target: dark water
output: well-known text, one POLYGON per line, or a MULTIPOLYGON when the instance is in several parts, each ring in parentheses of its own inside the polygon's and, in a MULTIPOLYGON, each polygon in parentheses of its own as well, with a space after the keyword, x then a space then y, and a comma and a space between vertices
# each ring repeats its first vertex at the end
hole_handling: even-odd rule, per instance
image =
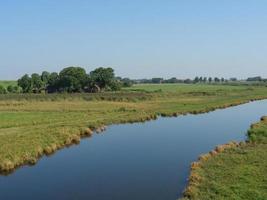
POLYGON ((142 124, 116 125, 109 127, 106 132, 83 140, 80 145, 62 150, 50 157, 44 157, 33 167, 24 167, 19 169, 14 173, 6 177, 0 175, 0 200, 17 199, 21 200, 36 199, 70 199, 113 200, 174 200, 180 196, 187 182, 190 163, 198 158, 201 153, 205 153, 213 149, 216 145, 226 143, 232 140, 240 141, 245 139, 245 134, 251 123, 258 121, 260 117, 267 114, 267 101, 260 101, 205 114, 184 116, 176 118, 163 118, 142 124))

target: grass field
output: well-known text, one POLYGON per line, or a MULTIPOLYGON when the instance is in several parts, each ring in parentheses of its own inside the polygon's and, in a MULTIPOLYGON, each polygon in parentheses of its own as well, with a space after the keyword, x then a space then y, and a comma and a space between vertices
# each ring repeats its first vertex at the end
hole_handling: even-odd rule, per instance
POLYGON ((0 95, 0 167, 2 171, 9 171, 18 166, 29 163, 33 165, 42 154, 50 154, 58 149, 75 142, 79 142, 81 136, 88 135, 92 135, 91 130, 98 130, 105 125, 120 123, 138 122, 155 119, 157 115, 168 116, 176 116, 180 114, 193 113, 199 113, 211 111, 217 108, 223 108, 247 102, 251 100, 267 98, 267 87, 230 86, 196 85, 173 84, 171 85, 138 85, 117 93, 85 94, 54 94, 50 95, 18 94, 0 95))
POLYGON ((248 132, 248 141, 247 143, 223 145, 212 153, 203 156, 199 162, 192 165, 192 170, 190 178, 190 183, 185 194, 189 197, 183 199, 198 200, 202 199, 209 200, 263 200, 267 199, 267 122, 267 117, 264 117, 259 123, 252 125, 251 129, 248 132))

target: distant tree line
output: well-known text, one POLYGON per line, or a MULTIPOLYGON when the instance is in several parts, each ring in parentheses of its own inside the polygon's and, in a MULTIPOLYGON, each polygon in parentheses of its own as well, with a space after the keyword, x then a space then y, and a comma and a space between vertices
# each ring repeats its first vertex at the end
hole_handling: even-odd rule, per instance
POLYGON ((193 79, 178 79, 174 77, 173 78, 167 79, 160 78, 144 79, 135 80, 133 81, 135 84, 140 83, 152 83, 156 84, 165 83, 184 83, 188 84, 199 83, 224 83, 230 81, 237 81, 237 79, 233 78, 229 80, 225 79, 226 78, 222 78, 214 77, 216 78, 208 77, 196 77, 193 79))
POLYGON ((45 71, 40 74, 35 73, 30 76, 27 73, 18 80, 18 85, 21 89, 23 93, 50 93, 65 92, 69 93, 88 92, 115 91, 120 90, 123 86, 127 87, 131 86, 132 82, 128 79, 116 78, 114 72, 113 68, 105 68, 101 67, 94 70, 87 74, 85 69, 80 67, 67 67, 60 71, 59 73, 55 72, 50 73, 50 72, 45 71))
POLYGON ((207 84, 234 84, 232 83, 239 84, 244 84, 252 82, 259 83, 266 83, 267 81, 267 79, 264 79, 259 76, 254 77, 250 77, 246 79, 242 80, 240 80, 234 77, 228 79, 221 77, 223 78, 215 77, 204 77, 198 76, 193 79, 188 79, 190 78, 184 79, 178 79, 174 77, 169 79, 159 78, 160 77, 149 79, 141 79, 133 80, 131 81, 135 84, 149 83, 151 84, 177 83, 194 84, 200 83, 207 84))
POLYGON ((20 93, 21 92, 21 88, 20 90, 19 86, 13 85, 15 86, 11 85, 8 85, 6 89, 4 86, 0 85, 0 94, 15 93, 20 93))
POLYGON ((235 77, 228 79, 224 78, 212 77, 206 77, 198 76, 193 79, 178 79, 174 77, 167 79, 157 77, 149 79, 135 79, 135 80, 127 78, 115 77, 114 70, 111 68, 106 68, 100 67, 88 73, 87 74, 85 69, 80 67, 67 67, 60 71, 59 73, 55 72, 50 73, 45 71, 40 74, 35 73, 31 75, 26 74, 17 81, 18 85, 10 85, 5 88, 0 84, 0 94, 13 93, 58 93, 65 92, 72 93, 83 92, 87 92, 94 93, 92 92, 111 91, 116 91, 121 89, 121 87, 130 87, 134 84, 150 83, 155 84, 174 83, 197 84, 199 83, 204 84, 231 84, 236 85, 243 84, 266 85, 267 79, 262 78, 261 76, 251 77, 244 80, 239 80, 235 77))
POLYGON ((257 77, 251 77, 247 78, 247 80, 245 81, 252 82, 267 82, 267 79, 265 79, 260 76, 255 76, 257 77))

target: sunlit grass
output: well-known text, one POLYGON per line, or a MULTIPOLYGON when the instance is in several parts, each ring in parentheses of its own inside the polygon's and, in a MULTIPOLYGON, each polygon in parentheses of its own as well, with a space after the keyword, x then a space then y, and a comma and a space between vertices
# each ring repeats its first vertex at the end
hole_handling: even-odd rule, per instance
POLYGON ((147 120, 154 119, 157 115, 168 116, 175 116, 188 113, 199 113, 211 111, 217 108, 223 108, 244 103, 254 99, 262 99, 267 97, 267 87, 228 86, 192 85, 175 84, 171 85, 140 85, 134 87, 142 87, 145 91, 141 92, 127 91, 115 93, 87 94, 63 94, 41 95, 28 94, 0 95, 0 166, 2 170, 7 169, 27 163, 31 163, 44 154, 48 154, 73 142, 78 143, 81 136, 88 135, 91 130, 96 130, 106 125, 124 123, 143 122, 147 120), (164 89, 158 91, 159 87, 164 89))
POLYGON ((221 149, 221 151, 215 150, 216 154, 209 153, 209 158, 192 164, 190 184, 187 188, 185 195, 186 195, 185 199, 196 200, 202 199, 209 200, 263 200, 267 199, 267 123, 267 117, 264 117, 259 123, 253 124, 248 132, 248 142, 244 143, 225 149, 221 149))

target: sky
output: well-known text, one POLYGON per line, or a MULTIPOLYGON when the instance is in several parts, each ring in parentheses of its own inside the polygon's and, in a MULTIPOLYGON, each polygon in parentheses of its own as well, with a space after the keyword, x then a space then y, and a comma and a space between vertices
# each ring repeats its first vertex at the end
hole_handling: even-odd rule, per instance
POLYGON ((267 0, 136 0, 132 1, 122 0, 0 0, 0 80, 14 80, 26 73, 31 74, 35 72, 39 73, 43 71, 60 71, 63 67, 74 66, 82 66, 89 72, 97 67, 113 67, 118 76, 134 78, 142 78, 163 77, 192 78, 196 76, 215 76, 228 78, 233 77, 243 78, 260 75, 267 78, 267 0))

